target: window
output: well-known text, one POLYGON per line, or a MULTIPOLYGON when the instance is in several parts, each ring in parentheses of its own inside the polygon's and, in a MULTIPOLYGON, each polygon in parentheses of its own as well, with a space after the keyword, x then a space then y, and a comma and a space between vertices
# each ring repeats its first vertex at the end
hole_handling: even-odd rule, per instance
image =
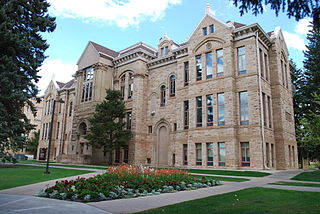
POLYGON ((202 28, 203 32, 203 35, 206 36, 207 34, 207 27, 203 27, 205 28, 202 28))
POLYGON ((116 163, 120 163, 120 154, 121 156, 120 152, 120 148, 118 146, 115 150, 115 161, 114 162, 116 163))
POLYGON ((202 127, 202 98, 203 97, 199 96, 197 97, 196 98, 196 113, 197 117, 196 122, 196 127, 202 127))
POLYGON ((128 159, 129 153, 128 146, 125 146, 123 150, 124 150, 124 154, 123 161, 124 163, 128 163, 128 159))
POLYGON ((176 76, 175 75, 171 75, 170 78, 170 97, 174 97, 175 95, 175 86, 176 88, 175 84, 176 76))
POLYGON ((202 165, 202 144, 200 143, 196 143, 196 165, 202 165))
POLYGON ((189 62, 184 62, 184 86, 188 86, 189 82, 189 62))
POLYGON ((148 126, 148 133, 152 133, 152 126, 148 126))
POLYGON ((265 77, 267 81, 269 78, 268 62, 268 58, 267 54, 264 54, 264 59, 265 73, 265 77))
POLYGON ((206 60, 206 78, 208 79, 212 78, 213 71, 212 64, 212 54, 213 53, 209 52, 205 54, 206 60))
POLYGON ((166 46, 165 49, 165 55, 168 55, 169 51, 168 46, 166 46))
POLYGON ((217 93, 218 101, 218 125, 225 125, 225 111, 224 107, 225 103, 224 98, 224 93, 219 93, 218 95, 217 93))
POLYGON ((177 123, 174 123, 174 131, 177 131, 177 123))
POLYGON ((131 130, 132 120, 132 112, 130 111, 126 113, 126 126, 127 130, 131 130))
POLYGON ((60 122, 57 122, 56 136, 56 140, 57 138, 58 140, 59 136, 60 122))
POLYGON ((128 99, 132 98, 133 92, 133 73, 129 73, 128 88, 128 99))
POLYGON ((201 55, 197 55, 195 58, 196 64, 196 79, 197 81, 202 80, 202 62, 201 55))
POLYGON ((70 102, 69 107, 69 116, 73 115, 72 114, 73 102, 70 102))
POLYGON ((124 99, 125 93, 125 73, 120 79, 120 84, 121 98, 124 99))
POLYGON ((259 59, 260 67, 261 77, 264 77, 264 72, 263 57, 263 53, 261 49, 259 49, 259 59))
POLYGON ((44 140, 45 132, 45 124, 43 124, 42 135, 41 139, 44 140))
POLYGON ((165 55, 164 54, 164 48, 161 48, 161 56, 165 55))
POLYGON ((216 58, 217 68, 217 76, 220 77, 218 76, 223 76, 224 74, 223 65, 224 67, 223 54, 223 49, 219 49, 221 50, 217 50, 216 52, 217 60, 216 58))
POLYGON ((281 69, 282 81, 282 85, 285 86, 285 80, 284 67, 284 63, 282 59, 281 62, 281 69))
POLYGON ((80 135, 82 135, 83 136, 87 134, 87 125, 83 122, 82 122, 79 127, 80 131, 80 135))
POLYGON ((266 143, 266 163, 267 167, 270 167, 270 154, 269 143, 266 143))
POLYGON ((268 115, 269 128, 272 128, 272 124, 271 111, 271 101, 270 96, 267 96, 267 101, 268 115))
POLYGON ((85 102, 90 101, 92 100, 93 86, 94 71, 92 67, 84 69, 83 74, 83 82, 82 89, 81 102, 85 102))
POLYGON ((213 166, 213 143, 208 143, 206 144, 207 146, 207 166, 213 166))
POLYGON ((214 33, 214 25, 210 25, 209 27, 210 31, 210 33, 214 33))
POLYGON ((159 99, 161 99, 160 102, 160 106, 165 106, 166 98, 166 89, 165 85, 162 85, 160 89, 161 98, 159 99))
POLYGON ((287 65, 285 62, 284 67, 285 81, 285 87, 288 88, 288 82, 287 69, 287 65))
POLYGON ((242 92, 239 93, 240 105, 240 125, 247 125, 249 124, 248 113, 248 92, 246 91, 242 92))
POLYGON ((183 165, 188 165, 188 144, 183 144, 183 165))
POLYGON ((219 161, 218 165, 221 166, 225 166, 225 160, 226 162, 225 157, 226 152, 225 147, 225 143, 223 142, 219 142, 218 145, 218 157, 219 155, 218 160, 219 158, 218 162, 219 161))
POLYGON ((241 166, 250 166, 250 153, 249 142, 244 142, 240 143, 241 145, 241 166))
POLYGON ((246 74, 246 62, 245 47, 241 47, 237 49, 238 57, 238 68, 239 74, 246 74))
POLYGON ((271 167, 274 167, 274 144, 271 144, 271 167))
POLYGON ((266 108, 267 110, 266 105, 266 97, 265 93, 262 92, 262 100, 263 114, 264 126, 267 126, 267 111, 266 108))
POLYGON ((206 97, 207 113, 207 126, 213 126, 213 96, 211 95, 207 95, 206 97))
POLYGON ((185 130, 188 129, 189 121, 189 102, 187 99, 186 102, 185 100, 183 104, 184 114, 184 128, 185 130))
POLYGON ((48 125, 50 124, 46 123, 45 126, 45 139, 44 137, 45 140, 48 139, 48 125))

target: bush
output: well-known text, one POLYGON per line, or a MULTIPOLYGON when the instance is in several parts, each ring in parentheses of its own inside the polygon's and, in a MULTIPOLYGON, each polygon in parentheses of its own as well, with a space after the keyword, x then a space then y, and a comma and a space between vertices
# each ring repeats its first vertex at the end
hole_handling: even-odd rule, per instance
POLYGON ((211 180, 204 177, 201 179, 192 177, 185 171, 174 169, 156 169, 126 165, 121 165, 119 166, 109 168, 108 173, 95 176, 87 179, 79 177, 75 180, 70 181, 66 180, 58 182, 53 186, 46 189, 39 194, 39 196, 66 200, 70 200, 86 202, 95 201, 134 197, 150 195, 156 195, 162 193, 180 191, 207 187, 219 185, 218 181, 211 180))

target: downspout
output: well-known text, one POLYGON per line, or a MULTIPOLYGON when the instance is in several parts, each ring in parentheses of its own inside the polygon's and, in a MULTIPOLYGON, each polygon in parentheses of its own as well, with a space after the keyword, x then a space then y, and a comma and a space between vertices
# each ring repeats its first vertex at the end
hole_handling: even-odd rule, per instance
POLYGON ((263 169, 267 169, 265 161, 264 153, 265 149, 265 137, 264 120, 264 116, 263 107, 262 92, 261 73, 261 67, 260 63, 261 61, 259 58, 259 46, 258 35, 258 31, 256 31, 256 36, 255 34, 256 40, 256 56, 258 68, 258 78, 259 96, 260 113, 261 137, 262 143, 261 147, 262 151, 262 157, 263 169))

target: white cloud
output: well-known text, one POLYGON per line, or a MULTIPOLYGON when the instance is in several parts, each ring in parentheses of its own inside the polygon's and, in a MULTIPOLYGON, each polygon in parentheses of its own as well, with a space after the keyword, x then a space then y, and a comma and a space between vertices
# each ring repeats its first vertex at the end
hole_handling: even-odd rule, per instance
POLYGON ((287 32, 288 31, 283 31, 283 34, 288 48, 295 49, 301 51, 306 50, 305 42, 303 38, 296 34, 287 32))
POLYGON ((124 1, 118 0, 49 0, 51 5, 50 10, 54 15, 59 16, 73 18, 80 18, 84 20, 82 21, 102 22, 110 25, 115 24, 120 27, 125 28, 132 25, 137 27, 144 19, 150 19, 151 21, 155 21, 162 18, 164 15, 164 11, 171 5, 181 4, 182 0, 128 0, 124 1))
POLYGON ((311 18, 304 18, 306 19, 301 19, 298 23, 295 28, 295 32, 300 34, 304 35, 308 34, 309 30, 311 30, 310 24, 311 18))
POLYGON ((72 75, 77 71, 77 65, 71 64, 67 64, 63 63, 60 59, 55 59, 53 60, 45 60, 43 64, 40 68, 40 72, 37 74, 42 77, 41 78, 37 84, 40 90, 40 95, 43 95, 45 91, 53 76, 56 81, 67 83, 66 82, 72 79, 72 75))

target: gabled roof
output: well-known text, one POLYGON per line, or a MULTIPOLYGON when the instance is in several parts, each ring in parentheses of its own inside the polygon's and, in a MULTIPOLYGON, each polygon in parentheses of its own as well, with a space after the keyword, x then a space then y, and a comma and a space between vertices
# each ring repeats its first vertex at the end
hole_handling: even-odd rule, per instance
POLYGON ((158 51, 157 50, 150 46, 142 42, 140 42, 138 43, 133 45, 120 51, 119 50, 119 55, 123 55, 124 54, 135 50, 140 48, 147 51, 148 52, 152 54, 154 54, 158 51))
POLYGON ((90 42, 96 50, 100 53, 102 53, 112 57, 116 57, 120 54, 119 53, 115 51, 105 47, 94 42, 90 41, 90 42))
POLYGON ((247 25, 240 23, 232 21, 228 21, 225 23, 230 23, 236 28, 242 27, 247 25))
POLYGON ((69 88, 74 84, 75 80, 76 79, 73 79, 69 81, 64 85, 64 88, 68 89, 69 88))
POLYGON ((58 81, 56 81, 56 82, 60 89, 64 87, 65 85, 66 84, 58 81))

